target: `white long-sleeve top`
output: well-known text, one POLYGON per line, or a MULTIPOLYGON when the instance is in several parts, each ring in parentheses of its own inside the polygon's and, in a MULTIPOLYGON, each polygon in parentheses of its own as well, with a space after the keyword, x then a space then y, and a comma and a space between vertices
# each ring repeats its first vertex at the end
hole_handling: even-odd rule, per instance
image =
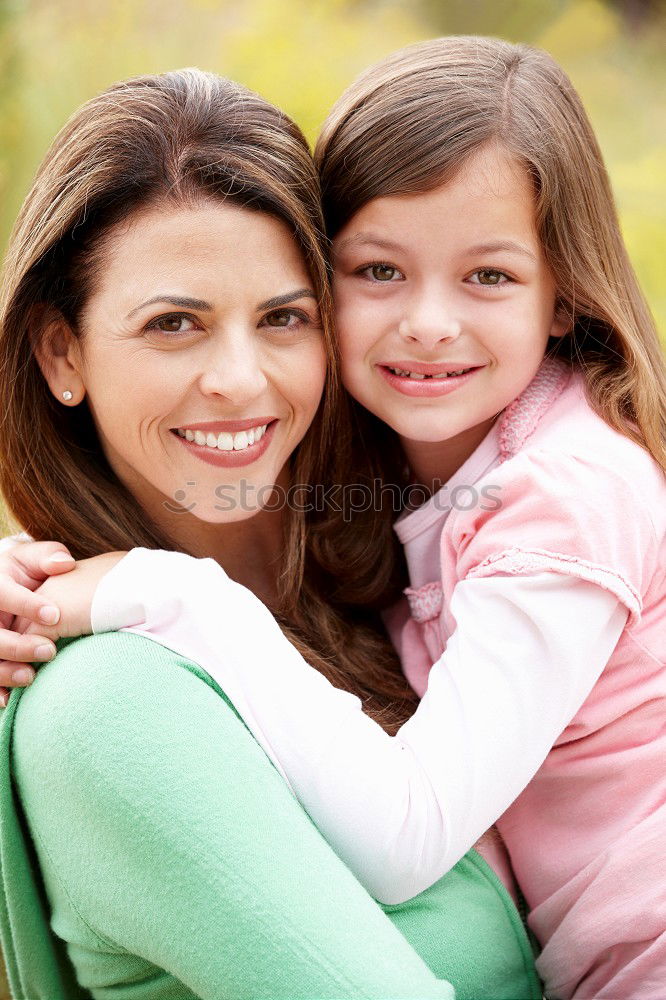
MULTIPOLYGON (((265 607, 245 588, 233 582, 216 563, 176 553, 138 549, 126 556, 98 587, 92 608, 95 633, 129 627, 198 662, 215 678, 334 849, 374 896, 384 903, 399 903, 430 886, 456 863, 515 798, 542 763, 550 747, 592 688, 622 630, 627 612, 608 591, 578 579, 545 572, 535 577, 500 577, 466 581, 458 587, 451 610, 459 626, 430 675, 428 689, 415 714, 392 739, 363 712, 359 698, 335 689, 293 649, 265 607)), ((28 536, 14 536, 5 542, 29 541, 28 536)))
POLYGON ((405 901, 435 882, 456 863, 516 797, 542 764, 551 746, 587 696, 611 654, 626 619, 626 611, 612 594, 589 582, 552 573, 465 581, 459 585, 451 611, 459 625, 431 672, 428 689, 413 717, 391 738, 363 712, 359 698, 335 688, 303 659, 283 634, 269 611, 249 590, 231 581, 217 563, 180 554, 137 549, 124 558, 99 584, 93 603, 93 630, 99 632, 129 627, 200 663, 220 685, 333 848, 375 897, 386 904, 405 901))

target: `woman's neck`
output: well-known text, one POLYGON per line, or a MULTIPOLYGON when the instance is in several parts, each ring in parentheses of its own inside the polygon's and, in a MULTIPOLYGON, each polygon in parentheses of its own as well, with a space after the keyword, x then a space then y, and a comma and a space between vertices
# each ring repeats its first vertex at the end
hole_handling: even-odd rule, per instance
POLYGON ((283 525, 282 510, 271 511, 263 510, 245 520, 224 524, 207 523, 195 518, 188 518, 188 524, 180 520, 176 531, 171 531, 170 535, 179 548, 198 558, 214 558, 232 579, 248 588, 268 606, 275 608, 278 602, 278 591, 277 582, 282 560, 283 546, 283 525))

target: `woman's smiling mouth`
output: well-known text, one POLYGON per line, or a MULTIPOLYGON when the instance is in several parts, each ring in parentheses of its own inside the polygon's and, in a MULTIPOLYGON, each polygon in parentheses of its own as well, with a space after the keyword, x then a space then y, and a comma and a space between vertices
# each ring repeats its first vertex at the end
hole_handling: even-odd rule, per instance
POLYGON ((261 417, 238 421, 221 421, 186 424, 171 431, 188 449, 195 456, 208 464, 226 467, 236 467, 251 464, 263 455, 270 444, 278 419, 273 417, 261 417))

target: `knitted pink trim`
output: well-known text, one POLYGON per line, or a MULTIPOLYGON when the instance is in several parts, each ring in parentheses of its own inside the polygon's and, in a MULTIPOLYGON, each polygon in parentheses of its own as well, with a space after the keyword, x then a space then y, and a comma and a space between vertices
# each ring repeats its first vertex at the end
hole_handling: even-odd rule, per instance
POLYGON ((424 623, 438 617, 441 612, 443 601, 443 589, 440 582, 430 582, 418 589, 408 588, 404 590, 410 606, 411 617, 419 623, 424 623))
POLYGON ((502 462, 516 454, 523 446, 528 437, 532 434, 543 414, 564 389, 570 378, 570 371, 563 362, 557 359, 547 358, 543 362, 531 383, 505 410, 500 423, 499 432, 500 456, 502 462))

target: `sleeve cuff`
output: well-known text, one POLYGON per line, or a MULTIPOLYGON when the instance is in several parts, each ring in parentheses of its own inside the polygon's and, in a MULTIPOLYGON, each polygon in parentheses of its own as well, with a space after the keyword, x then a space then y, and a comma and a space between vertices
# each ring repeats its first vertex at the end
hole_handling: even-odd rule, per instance
POLYGON ((197 560, 184 553, 136 548, 123 557, 104 577, 98 585, 92 601, 91 621, 94 634, 143 625, 150 615, 151 623, 158 625, 162 618, 172 619, 177 612, 189 573, 193 564, 207 563, 211 560, 197 560))

